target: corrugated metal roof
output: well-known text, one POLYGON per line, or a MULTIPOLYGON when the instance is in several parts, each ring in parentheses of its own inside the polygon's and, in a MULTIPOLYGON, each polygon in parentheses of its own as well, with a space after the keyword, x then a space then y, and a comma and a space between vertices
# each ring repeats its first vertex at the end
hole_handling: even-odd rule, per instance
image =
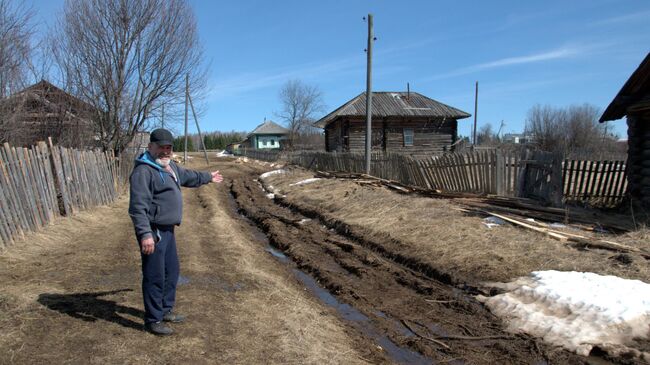
POLYGON ((600 122, 621 119, 626 115, 627 109, 630 105, 635 104, 650 93, 650 51, 641 63, 627 81, 600 118, 600 122))
MULTIPOLYGON (((432 99, 415 92, 372 92, 372 113, 373 117, 435 117, 459 119, 466 118, 472 115, 432 99)), ((359 95, 313 124, 316 126, 322 128, 338 117, 366 116, 366 93, 364 92, 359 95)))
POLYGON ((249 135, 256 134, 289 134, 289 130, 277 124, 272 121, 268 120, 255 128, 249 135))

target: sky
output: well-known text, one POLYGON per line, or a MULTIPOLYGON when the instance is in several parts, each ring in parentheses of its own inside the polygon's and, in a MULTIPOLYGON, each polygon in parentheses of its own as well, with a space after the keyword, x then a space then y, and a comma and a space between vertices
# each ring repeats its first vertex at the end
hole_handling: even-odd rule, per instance
MULTIPOLYGON (((367 24, 362 18, 373 13, 376 40, 373 45, 373 91, 405 91, 408 82, 411 90, 474 115, 475 81, 479 83, 477 127, 489 123, 502 133, 523 132, 528 110, 537 104, 559 107, 587 103, 604 110, 650 50, 650 2, 646 0, 448 1, 323 0, 229 1, 189 0, 196 14, 199 33, 209 68, 208 89, 200 122, 202 131, 250 131, 266 119, 282 122, 277 115, 282 107, 278 92, 288 80, 297 79, 322 90, 325 109, 320 118, 366 90, 366 64, 367 24)), ((26 0, 37 12, 41 26, 45 29, 63 6, 63 0, 26 0)), ((470 136, 474 116, 459 121, 459 135, 470 136)), ((625 121, 610 122, 613 131, 626 138, 625 121)))

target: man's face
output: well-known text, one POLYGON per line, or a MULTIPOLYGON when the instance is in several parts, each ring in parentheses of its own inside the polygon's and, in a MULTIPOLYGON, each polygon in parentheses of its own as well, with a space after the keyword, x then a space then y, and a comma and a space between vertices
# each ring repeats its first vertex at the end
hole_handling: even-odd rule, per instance
POLYGON ((149 143, 149 152, 156 161, 156 162, 162 166, 168 166, 172 156, 172 145, 159 145, 156 143, 149 143))

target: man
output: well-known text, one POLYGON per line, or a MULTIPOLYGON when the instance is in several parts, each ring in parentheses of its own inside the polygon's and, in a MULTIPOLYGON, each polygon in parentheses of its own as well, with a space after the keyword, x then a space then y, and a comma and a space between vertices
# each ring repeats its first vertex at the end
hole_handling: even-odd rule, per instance
POLYGON ((174 312, 175 295, 179 272, 179 264, 174 233, 175 226, 180 225, 182 216, 182 200, 181 187, 197 187, 211 182, 220 183, 223 179, 219 172, 201 172, 184 169, 171 161, 173 137, 171 133, 164 129, 156 129, 151 133, 148 150, 138 157, 130 177, 130 195, 129 214, 133 222, 137 239, 141 248, 142 271, 142 288, 144 300, 146 330, 157 335, 170 335, 174 331, 163 322, 182 322, 185 317, 174 312))

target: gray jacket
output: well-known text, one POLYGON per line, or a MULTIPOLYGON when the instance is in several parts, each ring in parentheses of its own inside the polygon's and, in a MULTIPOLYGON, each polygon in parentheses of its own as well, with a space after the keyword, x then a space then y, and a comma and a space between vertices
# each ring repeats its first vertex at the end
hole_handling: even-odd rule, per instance
POLYGON ((185 169, 177 165, 172 161, 170 165, 177 177, 177 182, 173 177, 154 161, 149 152, 144 152, 135 161, 135 166, 130 177, 130 193, 129 214, 133 222, 138 241, 148 236, 152 236, 152 225, 180 225, 182 218, 182 196, 180 187, 197 187, 209 183, 212 179, 210 172, 201 172, 185 169))

